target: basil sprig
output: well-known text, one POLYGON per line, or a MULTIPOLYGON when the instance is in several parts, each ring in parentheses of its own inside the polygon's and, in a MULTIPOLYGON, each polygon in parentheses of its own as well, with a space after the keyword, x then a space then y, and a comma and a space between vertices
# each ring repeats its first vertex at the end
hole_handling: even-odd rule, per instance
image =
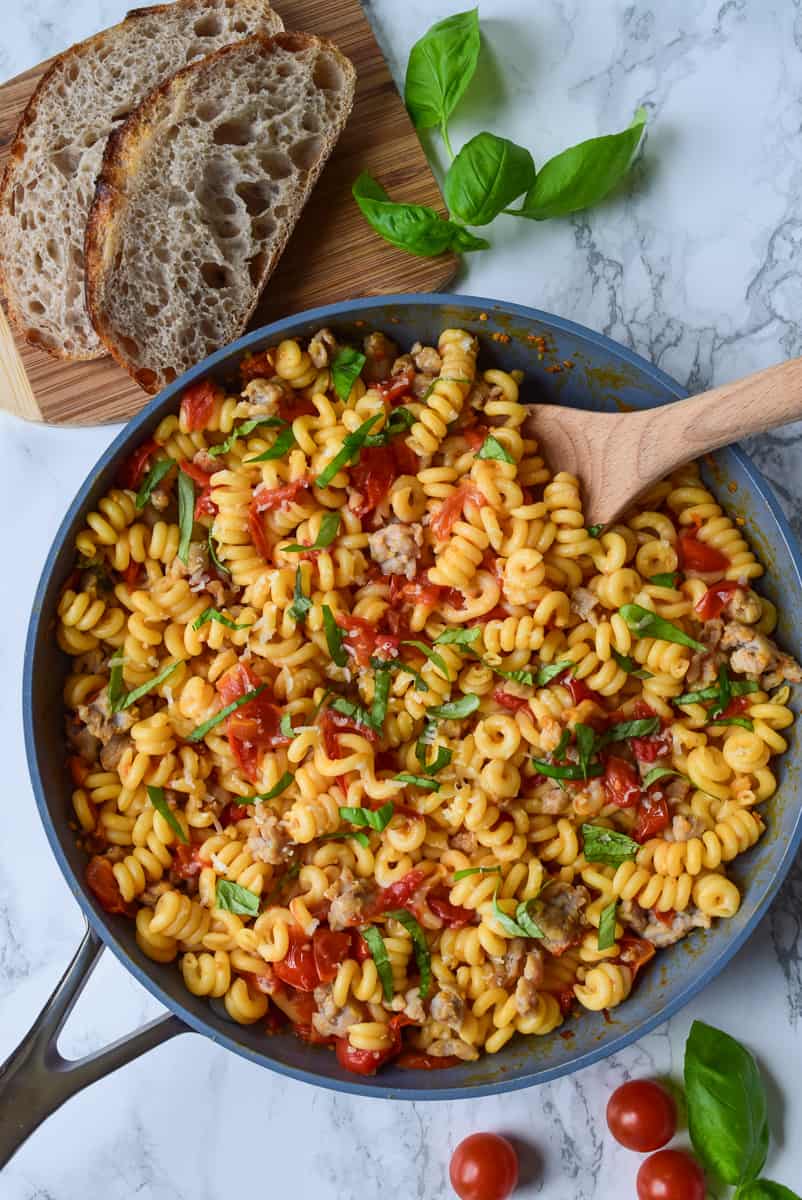
POLYGON ((235 428, 224 441, 208 448, 207 453, 213 457, 221 456, 229 451, 238 439, 250 435, 258 426, 273 427, 283 427, 286 423, 281 418, 273 416, 261 416, 248 419, 235 428))
POLYGON ((603 951, 612 947, 615 943, 616 914, 618 901, 614 900, 601 911, 598 929, 597 950, 603 951))
POLYGON ((112 713, 116 713, 130 707, 165 681, 180 665, 179 660, 167 665, 155 676, 130 691, 126 693, 123 689, 122 658, 119 652, 110 660, 111 668, 108 692, 109 706, 112 713))
POLYGON ((455 701, 447 702, 442 705, 429 708, 427 713, 428 717, 436 719, 463 719, 477 710, 480 704, 480 698, 472 692, 455 701))
POLYGON ((338 473, 342 469, 357 459, 365 443, 370 431, 383 414, 374 413, 354 431, 344 437, 341 449, 322 471, 315 481, 315 485, 320 488, 325 488, 338 473))
POLYGON ((156 809, 165 820, 180 841, 187 845, 189 840, 183 828, 175 814, 166 801, 163 788, 150 785, 146 785, 147 795, 154 809, 156 809))
POLYGON ((260 899, 255 893, 233 881, 218 879, 216 886, 216 904, 217 908, 240 915, 253 917, 259 913, 260 899))
POLYGON ((178 502, 180 539, 177 554, 178 558, 187 566, 189 549, 194 523, 195 491, 193 480, 184 472, 179 470, 178 477, 178 502))
POLYGON ((449 146, 447 125, 450 117, 466 90, 476 70, 480 48, 478 8, 454 14, 432 26, 422 38, 417 41, 410 52, 405 79, 405 102, 417 130, 440 126, 445 143, 449 146))
POLYGON ((421 998, 425 999, 429 992, 431 984, 431 956, 424 931, 414 916, 404 908, 387 912, 386 916, 399 922, 409 932, 412 942, 414 955, 420 978, 419 990, 421 998))
POLYGON ((408 674, 413 678, 417 690, 423 692, 429 692, 429 685, 415 668, 400 659, 385 659, 371 655, 370 664, 376 670, 383 670, 389 672, 399 672, 408 674))
POLYGON ((376 926, 371 925, 361 929, 361 934, 367 945, 373 959, 382 987, 384 998, 388 1002, 392 1000, 394 991, 392 969, 385 943, 381 933, 376 926))
POLYGON ((392 819, 394 812, 394 806, 391 800, 376 811, 359 807, 339 807, 339 814, 340 818, 358 827, 368 827, 379 832, 383 831, 392 819))
POLYGON ((213 621, 217 622, 231 629, 236 631, 250 628, 252 623, 237 623, 227 617, 217 609, 213 607, 209 607, 203 611, 197 619, 192 624, 192 629, 197 630, 207 623, 213 621))
MULTIPOLYGON (((489 223, 512 202, 530 189, 535 182, 535 166, 529 150, 507 139, 488 132, 482 132, 470 139, 459 151, 446 176, 444 195, 449 211, 460 220, 472 226, 481 226, 489 223)), ((499 455, 479 452, 478 457, 499 457, 499 455)), ((512 462, 512 458, 504 456, 503 461, 512 462)), ((496 447, 503 449, 493 437, 496 447)))
POLYGON ((293 543, 279 547, 285 553, 302 553, 307 551, 324 549, 331 545, 338 533, 341 519, 340 513, 333 511, 326 511, 321 519, 319 531, 314 543, 309 546, 293 543))
POLYGON ((296 569, 293 597, 293 602, 288 610, 290 614, 297 623, 303 621, 306 615, 312 606, 311 598, 306 595, 303 590, 303 578, 300 564, 296 569))
POLYGON ((607 828, 586 823, 581 826, 583 841, 583 852, 587 862, 599 862, 619 867, 623 862, 634 860, 640 848, 639 844, 625 834, 607 828))
POLYGON ((470 646, 481 637, 481 630, 477 625, 469 628, 452 628, 446 629, 437 636, 434 640, 435 645, 453 644, 463 646, 470 646))
POLYGON ((370 660, 374 666, 374 695, 371 707, 370 716, 371 723, 376 732, 381 732, 386 715, 391 681, 391 673, 388 666, 376 666, 375 660, 370 660))
POLYGON ((284 772, 272 789, 264 793, 256 794, 246 797, 241 797, 237 798, 236 803, 243 806, 262 802, 268 802, 278 797, 291 786, 293 779, 293 775, 289 772, 284 772))
POLYGON ((245 460, 246 465, 282 459, 296 443, 295 436, 291 426, 286 425, 278 434, 272 445, 258 456, 245 460))
POLYGON ((675 625, 647 609, 637 604, 631 603, 623 606, 619 611, 629 628, 640 637, 649 637, 686 646, 698 651, 705 652, 706 647, 685 633, 675 625))
POLYGON ((267 688, 267 684, 263 684, 249 691, 227 705, 216 714, 191 731, 187 736, 186 740, 192 742, 200 741, 209 731, 229 716, 235 710, 259 696, 267 688))
POLYGON ((352 193, 363 215, 374 230, 391 245, 420 257, 436 256, 447 251, 467 252, 489 248, 486 240, 475 236, 462 226, 444 218, 432 208, 416 204, 396 203, 391 201, 385 189, 366 172, 362 172, 352 186, 352 193))
POLYGON ((535 686, 535 676, 532 672, 525 669, 519 669, 511 671, 507 671, 491 665, 491 670, 496 674, 502 677, 518 683, 522 685, 531 687, 535 686))
POLYGON ((145 476, 135 499, 135 506, 137 510, 143 509, 148 502, 154 490, 166 475, 177 463, 170 457, 156 461, 145 476))
POLYGON ((335 392, 342 401, 347 401, 354 383, 359 376, 366 362, 366 356, 352 347, 346 346, 339 349, 331 365, 331 376, 335 392))
POLYGON ((510 917, 499 907, 497 898, 500 885, 500 880, 494 892, 492 904, 493 917, 509 936, 540 939, 544 937, 544 933, 530 915, 529 908, 533 900, 523 900, 516 907, 514 919, 510 917))

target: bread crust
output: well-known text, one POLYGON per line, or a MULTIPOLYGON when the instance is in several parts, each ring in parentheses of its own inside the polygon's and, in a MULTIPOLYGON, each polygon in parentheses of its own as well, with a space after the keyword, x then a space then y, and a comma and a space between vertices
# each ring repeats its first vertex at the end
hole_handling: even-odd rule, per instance
POLYGON ((229 340, 234 340, 245 328, 257 305, 261 292, 283 252, 304 205, 338 139, 353 104, 356 73, 352 63, 330 39, 300 32, 282 32, 269 37, 260 33, 224 47, 182 69, 152 91, 109 138, 87 225, 85 241, 85 284, 87 308, 94 326, 106 349, 145 391, 153 393, 165 384, 151 372, 137 367, 126 353, 118 333, 108 319, 104 300, 129 202, 128 185, 134 180, 152 139, 156 136, 159 111, 169 107, 173 98, 185 91, 187 84, 200 74, 213 71, 230 56, 243 53, 250 47, 259 46, 266 57, 279 48, 295 53, 318 47, 335 57, 351 90, 346 112, 340 128, 325 133, 323 153, 308 173, 306 193, 292 220, 284 221, 276 244, 265 262, 251 302, 242 312, 229 340))

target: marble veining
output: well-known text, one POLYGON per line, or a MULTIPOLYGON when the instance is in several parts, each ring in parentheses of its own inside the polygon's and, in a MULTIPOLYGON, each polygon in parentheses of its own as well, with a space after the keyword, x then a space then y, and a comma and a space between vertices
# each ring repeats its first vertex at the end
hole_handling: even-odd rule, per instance
MULTIPOLYGON (((482 0, 482 65, 451 132, 455 145, 485 126, 531 146, 538 163, 575 140, 624 126, 641 102, 651 117, 644 153, 628 184, 592 213, 542 224, 500 220, 489 232, 493 250, 466 258, 455 286, 466 292, 533 304, 598 328, 649 358, 691 389, 702 389, 802 352, 802 5, 799 0, 540 0, 482 0)), ((633 1047, 578 1075, 535 1090, 476 1101, 427 1105, 372 1101, 322 1092, 272 1075, 193 1035, 178 1038, 76 1097, 38 1131, 0 1178, 1 1200, 218 1200, 246 1189, 319 1200, 369 1200, 390 1195, 445 1200, 449 1151, 462 1136, 482 1127, 507 1133, 521 1149, 522 1196, 561 1200, 627 1200, 640 1161, 606 1137, 602 1114, 611 1088, 630 1075, 679 1079, 685 1035, 694 1016, 719 1024, 751 1044, 769 1081, 774 1139, 766 1174, 799 1190, 802 1185, 802 1090, 802 867, 796 866, 767 919, 724 973, 684 1011, 633 1047)), ((80 938, 81 920, 48 850, 33 804, 22 748, 19 689, 25 626, 41 564, 65 506, 115 429, 51 430, 0 417, 0 505, 3 527, 0 641, 4 852, 0 860, 0 1057, 18 1041, 62 971, 80 938)), ((127 0, 12 0, 3 6, 0 77, 6 78, 123 16, 127 0)), ((160 1006, 107 956, 85 992, 62 1040, 66 1054, 80 1055, 155 1016, 160 1006)), ((399 83, 410 45, 429 23, 460 6, 443 0, 366 0, 365 7, 399 83)), ((793 426, 753 441, 748 449, 773 485, 798 536, 802 535, 802 428, 793 426)), ((445 165, 440 145, 427 135, 427 147, 441 170, 445 165)))

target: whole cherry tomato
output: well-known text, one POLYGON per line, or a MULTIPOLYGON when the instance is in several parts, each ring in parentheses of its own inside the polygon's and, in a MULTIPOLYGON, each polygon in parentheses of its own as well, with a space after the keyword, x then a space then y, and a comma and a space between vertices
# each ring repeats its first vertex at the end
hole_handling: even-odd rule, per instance
POLYGON ((650 1152, 665 1146, 676 1133, 676 1107, 672 1096, 656 1083, 646 1080, 626 1082, 614 1091, 608 1103, 606 1113, 609 1130, 615 1139, 628 1149, 640 1152, 650 1152))
POLYGON ((510 1141, 494 1133, 476 1133, 463 1140, 456 1148, 451 1159, 449 1173, 452 1186, 461 1200, 504 1200, 512 1194, 518 1182, 518 1161, 516 1153, 510 1141))
POLYGON ((682 1150, 663 1149, 649 1157, 642 1165, 638 1173, 636 1181, 638 1200, 705 1200, 705 1186, 703 1172, 694 1159, 682 1150))

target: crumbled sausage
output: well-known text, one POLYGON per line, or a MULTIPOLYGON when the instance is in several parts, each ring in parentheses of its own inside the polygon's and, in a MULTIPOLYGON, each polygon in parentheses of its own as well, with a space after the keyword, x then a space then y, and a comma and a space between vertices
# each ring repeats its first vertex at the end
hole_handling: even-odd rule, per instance
POLYGON ((103 746, 110 742, 113 736, 127 730, 134 724, 135 718, 127 708, 115 714, 111 712, 108 696, 108 689, 104 687, 89 704, 79 706, 77 712, 79 717, 91 734, 101 742, 103 746))
POLYGON ((70 746, 86 764, 93 765, 98 761, 98 753, 101 747, 101 743, 98 738, 87 729, 83 723, 72 713, 67 719, 67 738, 70 746))
POLYGON ((332 984, 318 986, 314 991, 314 997, 318 1010, 312 1016, 312 1024, 317 1033, 323 1037, 346 1037, 350 1026, 362 1021, 363 1011, 350 1003, 341 1008, 336 1005, 332 996, 332 984))
POLYGON ((394 1012, 402 1012, 411 1020, 422 1025, 426 1019, 426 1013, 420 995, 420 989, 416 987, 408 989, 404 995, 398 995, 394 996, 390 1006, 394 1012))
POLYGON ((324 893, 325 898, 331 901, 329 916, 329 924, 331 929, 336 931, 348 928, 355 924, 362 911, 364 902, 369 890, 368 885, 356 879, 349 868, 344 867, 336 880, 324 893))
POLYGON ((420 342, 416 342, 411 349, 412 359, 417 370, 432 375, 438 375, 442 368, 442 360, 437 350, 430 346, 423 346, 420 342))
POLYGON ((324 327, 317 332, 309 342, 308 352, 314 366, 320 369, 327 367, 337 349, 337 344, 335 336, 328 328, 324 327))
POLYGON ((656 948, 661 949, 674 944, 695 928, 711 928, 711 918, 693 906, 684 911, 674 913, 670 922, 663 921, 650 910, 644 911, 637 903, 621 904, 620 914, 623 921, 642 937, 651 942, 656 948))
POLYGON ((423 529, 419 523, 408 524, 397 522, 386 525, 368 535, 369 550, 373 560, 380 565, 383 575, 393 574, 402 575, 409 579, 414 578, 417 569, 416 562, 423 546, 423 529))
POLYGON ((536 785, 531 796, 527 798, 526 807, 529 812, 537 814, 560 814, 566 812, 571 808, 572 800, 572 794, 565 789, 560 789, 557 783, 550 779, 546 779, 536 785))
POLYGON ((509 987, 519 978, 522 972, 526 953, 526 944, 523 938, 515 937, 508 942, 503 956, 491 958, 493 970, 493 982, 496 986, 509 987))
POLYGON ((113 735, 100 752, 100 762, 105 771, 112 771, 116 769, 125 751, 132 743, 131 737, 123 733, 118 733, 113 735))
POLYGON ((529 909, 532 919, 545 934, 540 945, 551 954, 561 954, 578 940, 582 926, 582 911, 589 899, 589 892, 582 886, 575 887, 561 881, 549 885, 539 897, 530 904, 529 909))
POLYGON ((777 650, 766 636, 737 621, 731 621, 725 625, 720 648, 730 651, 730 665, 733 671, 754 676, 760 676, 773 664, 777 656, 777 650))
POLYGON ((600 622, 598 597, 588 589, 583 587, 575 587, 571 595, 570 606, 571 610, 581 617, 582 621, 588 621, 592 627, 596 628, 600 622))
POLYGON ((465 1002, 460 993, 447 985, 443 985, 432 999, 430 1007, 431 1018, 458 1031, 465 1017, 465 1002))
POLYGON ((724 612, 727 617, 748 624, 753 624, 759 620, 762 614, 762 604, 757 594, 750 589, 737 588, 725 603, 724 612))
POLYGON ((248 838, 247 846, 254 858, 259 861, 273 865, 281 864, 286 859, 289 838, 275 813, 260 803, 256 803, 253 812, 258 833, 248 838))
POLYGON ((701 837, 707 827, 701 819, 695 816, 675 815, 670 826, 662 835, 666 841, 675 842, 686 842, 694 838, 701 837))
POLYGON ((241 395, 248 401, 247 410, 247 415, 251 417, 264 415, 271 416, 276 415, 280 403, 288 394, 286 386, 279 382, 259 378, 249 381, 241 395))
POLYGON ((393 362, 397 356, 398 349, 396 345, 381 332, 373 332, 365 337, 363 347, 366 358, 366 362, 363 371, 363 376, 367 382, 377 382, 390 376, 393 362))

